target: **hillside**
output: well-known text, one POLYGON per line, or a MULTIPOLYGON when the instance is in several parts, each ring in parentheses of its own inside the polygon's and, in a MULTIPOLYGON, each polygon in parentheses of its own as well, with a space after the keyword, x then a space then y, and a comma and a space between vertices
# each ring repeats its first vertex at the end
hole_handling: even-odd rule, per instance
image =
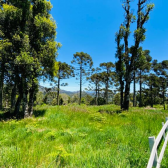
MULTIPOLYGON (((98 106, 87 106, 70 105, 66 106, 43 106, 35 107, 34 116, 33 118, 29 118, 17 121, 16 120, 4 121, 0 122, 0 167, 23 167, 27 168, 34 167, 40 167, 44 168, 48 167, 53 168, 57 167, 78 168, 87 168, 96 167, 109 168, 113 167, 118 168, 123 168, 127 167, 136 168, 146 167, 150 153, 149 149, 148 140, 148 136, 157 136, 161 128, 161 122, 165 121, 165 117, 168 116, 168 111, 164 111, 158 108, 149 109, 147 108, 131 108, 129 112, 124 112, 120 113, 119 107, 114 105, 98 106)), ((168 161, 166 158, 168 155, 168 151, 167 149, 162 165, 162 167, 166 168, 168 161)))
MULTIPOLYGON (((46 89, 50 89, 50 91, 55 92, 57 92, 57 87, 53 87, 49 88, 39 85, 39 91, 44 93, 45 94, 46 93, 46 89)), ((64 93, 71 97, 73 95, 79 93, 79 91, 72 91, 62 90, 61 88, 60 93, 64 93)), ((86 93, 92 96, 94 93, 93 91, 87 91, 84 93, 86 93)))

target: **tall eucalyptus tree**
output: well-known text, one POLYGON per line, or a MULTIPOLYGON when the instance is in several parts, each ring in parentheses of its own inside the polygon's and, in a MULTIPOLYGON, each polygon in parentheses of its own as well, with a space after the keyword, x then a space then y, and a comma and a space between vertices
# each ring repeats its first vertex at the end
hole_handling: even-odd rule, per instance
POLYGON ((124 23, 120 26, 120 28, 122 32, 124 44, 124 57, 123 61, 125 66, 125 91, 124 98, 123 109, 127 110, 129 109, 130 89, 130 85, 133 78, 133 72, 136 70, 134 65, 138 59, 138 50, 140 46, 140 45, 145 39, 145 34, 146 30, 144 26, 144 24, 148 21, 150 12, 151 12, 154 7, 154 4, 150 4, 146 3, 149 1, 145 0, 138 0, 137 7, 138 5, 137 14, 137 20, 133 13, 131 9, 131 5, 130 4, 131 0, 123 0, 123 8, 125 11, 125 19, 124 23), (133 46, 129 46, 129 37, 131 33, 130 27, 132 22, 133 24, 136 20, 136 29, 134 32, 134 44, 133 46))

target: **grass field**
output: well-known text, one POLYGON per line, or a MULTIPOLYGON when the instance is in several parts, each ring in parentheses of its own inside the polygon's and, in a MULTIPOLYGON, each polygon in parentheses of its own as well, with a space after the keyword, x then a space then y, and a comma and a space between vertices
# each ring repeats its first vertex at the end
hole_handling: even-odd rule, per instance
MULTIPOLYGON (((147 108, 131 108, 129 112, 120 112, 119 107, 114 105, 98 106, 87 106, 69 105, 67 106, 43 106, 35 107, 34 117, 16 121, 17 120, 0 121, 0 167, 3 168, 9 167, 16 168, 53 168, 57 167, 76 168, 140 168, 145 168, 147 164, 150 154, 148 142, 148 136, 157 136, 162 126, 161 124, 168 115, 168 110, 162 110, 159 106, 153 109, 147 108)), ((162 164, 162 168, 168 168, 168 151, 167 148, 162 164)))

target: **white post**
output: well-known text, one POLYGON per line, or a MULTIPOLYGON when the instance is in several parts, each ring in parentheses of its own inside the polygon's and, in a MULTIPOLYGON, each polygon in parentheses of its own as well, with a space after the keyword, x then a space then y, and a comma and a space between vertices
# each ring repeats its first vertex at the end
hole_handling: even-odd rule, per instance
MULTIPOLYGON (((163 138, 165 141, 165 131, 163 134, 163 138)), ((164 126, 164 122, 162 122, 162 126, 164 126)))
MULTIPOLYGON (((166 123, 168 121, 168 117, 166 117, 166 123)), ((165 130, 168 131, 168 128, 165 130)))
MULTIPOLYGON (((153 136, 148 138, 149 139, 149 143, 150 153, 152 152, 152 149, 155 142, 155 137, 153 136)), ((155 167, 157 166, 157 162, 158 158, 157 153, 157 149, 155 152, 155 156, 153 164, 154 168, 155 167)))

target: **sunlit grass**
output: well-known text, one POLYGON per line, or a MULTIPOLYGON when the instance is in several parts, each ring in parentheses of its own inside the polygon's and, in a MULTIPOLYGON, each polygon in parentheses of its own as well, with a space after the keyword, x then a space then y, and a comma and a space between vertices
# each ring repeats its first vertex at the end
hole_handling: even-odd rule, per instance
MULTIPOLYGON (((35 107, 35 117, 18 121, 12 120, 0 122, 0 167, 25 167, 29 168, 34 167, 60 167, 75 168, 84 167, 88 168, 93 167, 118 167, 116 168, 142 167, 146 166, 150 155, 148 141, 148 136, 157 136, 162 126, 161 124, 168 115, 168 110, 162 110, 160 106, 153 109, 149 108, 130 108, 129 112, 121 112, 118 106, 112 105, 100 106, 68 105, 66 106, 55 107, 49 106, 43 106, 35 107)), ((168 166, 168 162, 165 158, 163 161, 163 167, 168 166)), ((167 151, 166 151, 165 157, 168 153, 167 151)))

